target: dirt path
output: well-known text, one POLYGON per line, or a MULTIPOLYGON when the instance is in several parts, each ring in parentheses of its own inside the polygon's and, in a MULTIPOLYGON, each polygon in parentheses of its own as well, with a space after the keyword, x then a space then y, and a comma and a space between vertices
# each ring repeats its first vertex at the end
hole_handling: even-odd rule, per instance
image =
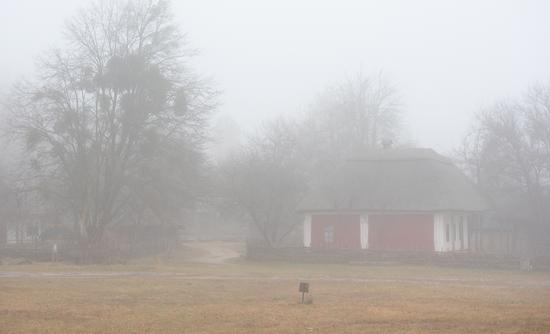
POLYGON ((196 256, 188 259, 188 262, 211 264, 222 264, 240 257, 242 244, 233 242, 209 241, 198 241, 194 242, 189 242, 185 243, 186 247, 191 249, 193 253, 199 254, 196 256))

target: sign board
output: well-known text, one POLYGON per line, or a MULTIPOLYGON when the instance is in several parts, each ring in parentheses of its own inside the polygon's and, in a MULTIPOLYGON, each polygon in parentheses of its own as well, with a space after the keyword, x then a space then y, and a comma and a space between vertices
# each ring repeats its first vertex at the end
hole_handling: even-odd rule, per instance
POLYGON ((309 293, 309 283, 304 282, 300 282, 299 287, 299 292, 304 293, 309 293))

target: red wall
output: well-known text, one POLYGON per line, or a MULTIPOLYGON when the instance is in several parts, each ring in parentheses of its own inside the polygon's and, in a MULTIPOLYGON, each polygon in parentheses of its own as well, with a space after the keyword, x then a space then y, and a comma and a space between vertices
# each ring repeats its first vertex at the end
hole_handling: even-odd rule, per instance
POLYGON ((348 249, 360 249, 360 216, 355 214, 350 214, 346 215, 312 215, 311 228, 311 246, 314 248, 325 248, 348 249), (332 225, 334 229, 334 236, 333 243, 325 243, 325 226, 332 225))
POLYGON ((433 214, 387 214, 385 215, 379 214, 377 215, 369 215, 369 249, 380 250, 407 250, 430 251, 434 251, 434 235, 433 214))

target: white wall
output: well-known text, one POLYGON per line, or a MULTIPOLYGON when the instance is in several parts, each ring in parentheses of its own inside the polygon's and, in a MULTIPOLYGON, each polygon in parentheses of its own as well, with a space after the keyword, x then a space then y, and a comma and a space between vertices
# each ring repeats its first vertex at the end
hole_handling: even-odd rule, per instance
POLYGON ((311 215, 306 215, 304 219, 303 226, 303 239, 304 247, 311 247, 311 215))
POLYGON ((468 222, 466 214, 446 213, 439 213, 434 215, 434 250, 440 252, 444 252, 465 250, 469 249, 468 231, 469 229, 468 222), (460 222, 462 222, 462 231, 460 231, 460 222))
POLYGON ((368 221, 368 215, 364 214, 366 215, 361 215, 360 220, 360 234, 361 248, 364 249, 368 249, 368 232, 369 228, 368 221))
POLYGON ((444 214, 440 213, 434 215, 434 250, 438 252, 442 252, 447 251, 447 248, 445 232, 445 225, 447 220, 444 214))

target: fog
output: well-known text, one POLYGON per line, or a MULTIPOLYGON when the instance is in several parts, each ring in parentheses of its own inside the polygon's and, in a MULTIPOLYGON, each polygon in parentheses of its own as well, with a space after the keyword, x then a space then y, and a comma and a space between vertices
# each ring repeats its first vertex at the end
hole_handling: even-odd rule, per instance
MULTIPOLYGON (((229 115, 246 131, 252 131, 265 120, 281 114, 293 116, 304 111, 326 87, 362 71, 369 74, 383 71, 402 96, 405 131, 403 136, 421 146, 432 147, 444 153, 450 152, 459 144, 473 114, 498 98, 519 96, 530 84, 547 81, 550 74, 549 20, 550 4, 546 1, 383 1, 289 1, 260 2, 251 0, 223 1, 202 1, 188 0, 174 2, 173 11, 191 46, 201 53, 191 61, 199 72, 214 79, 223 94, 218 116, 229 115)), ((32 72, 34 61, 43 50, 61 43, 63 22, 88 1, 73 1, 5 0, 0 15, 1 43, 5 46, 0 57, 0 87, 6 89, 14 80, 32 72)))
POLYGON ((386 333, 550 332, 550 43, 550 1, 373 1, 51 0, 2 0, 0 8, 0 236, 0 333, 386 333))

